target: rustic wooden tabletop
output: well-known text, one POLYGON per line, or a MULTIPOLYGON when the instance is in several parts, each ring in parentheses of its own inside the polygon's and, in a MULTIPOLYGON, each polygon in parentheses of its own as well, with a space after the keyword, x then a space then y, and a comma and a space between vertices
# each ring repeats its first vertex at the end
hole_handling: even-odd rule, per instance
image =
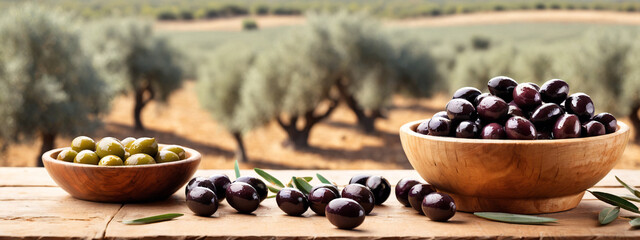
MULTIPOLYGON (((141 204, 110 204, 90 202, 74 199, 56 185, 42 168, 0 168, 0 239, 12 238, 23 239, 71 238, 92 239, 108 238, 114 239, 163 238, 170 239, 215 238, 228 239, 241 237, 281 239, 331 239, 340 238, 409 239, 504 238, 535 239, 543 238, 600 239, 618 238, 640 239, 640 230, 632 230, 626 219, 618 219, 606 226, 599 226, 597 215, 600 210, 608 206, 587 193, 578 208, 565 212, 543 215, 559 219, 557 223, 546 225, 518 225, 488 221, 460 211, 447 223, 434 222, 408 208, 402 207, 393 196, 383 206, 376 206, 371 215, 367 216, 364 223, 355 230, 338 230, 323 217, 317 216, 310 210, 301 217, 286 216, 277 206, 274 199, 267 199, 253 215, 237 214, 225 201, 213 217, 199 217, 192 214, 184 203, 184 191, 180 190, 170 198, 160 202, 141 204), (119 221, 172 212, 185 213, 182 217, 169 221, 145 225, 124 225, 119 221)), ((364 173, 385 176, 392 184, 409 175, 420 179, 415 171, 407 170, 374 171, 285 171, 271 170, 270 173, 280 179, 287 179, 293 176, 313 176, 317 172, 339 184, 346 184, 351 176, 364 173)), ((625 195, 625 190, 615 181, 615 174, 631 185, 640 186, 640 171, 630 170, 614 170, 593 188, 601 191, 625 195)), ((200 170, 195 174, 205 176, 215 173, 224 173, 233 177, 233 171, 213 170, 200 170)), ((243 175, 257 176, 253 171, 243 171, 243 175)), ((623 210, 620 216, 631 216, 634 214, 623 210)))

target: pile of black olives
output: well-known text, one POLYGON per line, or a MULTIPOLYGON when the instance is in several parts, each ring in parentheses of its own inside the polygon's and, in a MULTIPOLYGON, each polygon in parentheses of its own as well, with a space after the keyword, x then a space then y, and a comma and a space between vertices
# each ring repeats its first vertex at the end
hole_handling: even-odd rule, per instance
POLYGON ((169 145, 160 147, 154 138, 142 137, 137 139, 130 137, 121 140, 111 137, 105 137, 96 143, 93 139, 85 136, 79 136, 72 140, 70 149, 66 149, 60 152, 57 156, 58 160, 75 163, 105 166, 139 165, 171 162, 186 159, 186 152, 182 147, 175 145, 169 145))
POLYGON ((540 87, 533 83, 523 83, 519 84, 511 78, 503 76, 497 76, 488 81, 489 94, 472 87, 465 87, 457 90, 446 106, 446 110, 436 113, 431 119, 421 123, 415 130, 419 133, 436 136, 446 136, 462 138, 505 139, 531 140, 538 139, 560 139, 597 136, 615 132, 617 128, 617 120, 611 113, 601 113, 594 116, 595 108, 592 100, 586 93, 576 93, 569 95, 569 86, 565 81, 558 79, 549 80, 540 87))
POLYGON ((266 184, 261 180, 257 178, 248 176, 239 177, 235 181, 231 182, 228 176, 218 174, 208 177, 196 177, 190 180, 185 189, 186 197, 186 203, 190 210, 195 214, 201 216, 212 216, 217 210, 220 202, 226 198, 228 204, 240 213, 249 214, 256 210, 264 199, 266 199, 268 190, 266 184))
POLYGON ((418 213, 426 216, 434 221, 439 221, 443 222, 448 220, 455 215, 456 207, 454 200, 448 194, 437 192, 434 187, 428 184, 424 184, 412 179, 406 178, 400 180, 395 187, 395 192, 397 200, 406 207, 411 207, 417 211, 418 213))

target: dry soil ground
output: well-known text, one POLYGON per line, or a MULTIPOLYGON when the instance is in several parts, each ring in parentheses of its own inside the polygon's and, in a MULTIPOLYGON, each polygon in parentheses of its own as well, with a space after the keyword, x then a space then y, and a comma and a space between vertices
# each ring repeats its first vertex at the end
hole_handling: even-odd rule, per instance
MULTIPOLYGON (((415 100, 395 97, 387 119, 382 119, 377 122, 378 133, 371 135, 362 134, 355 126, 355 116, 344 106, 340 106, 329 119, 322 122, 312 130, 310 139, 311 149, 304 151, 293 151, 282 144, 286 137, 284 133, 277 124, 273 123, 255 130, 246 135, 245 140, 251 162, 242 167, 283 168, 303 169, 308 168, 337 169, 378 169, 411 168, 402 150, 397 133, 400 126, 406 122, 429 117, 444 106, 448 100, 448 96, 438 96, 431 99, 415 100)), ((207 112, 201 109, 194 93, 194 84, 188 81, 184 87, 171 97, 167 104, 152 103, 143 111, 143 119, 148 130, 141 132, 134 132, 132 116, 133 102, 131 96, 123 96, 115 99, 111 113, 105 116, 104 127, 91 136, 95 138, 110 136, 121 138, 128 136, 153 136, 163 143, 173 143, 191 147, 203 152, 202 168, 232 168, 235 142, 222 126, 216 124, 207 112)), ((410 27, 419 26, 445 26, 477 24, 492 24, 512 22, 580 22, 640 25, 640 14, 582 11, 524 11, 522 12, 483 13, 432 18, 387 21, 385 24, 410 27)), ((178 22, 161 22, 156 25, 157 29, 165 31, 209 31, 218 30, 227 31, 240 30, 242 18, 232 18, 212 21, 178 22)), ((12 146, 6 153, 0 156, 0 166, 33 166, 39 150, 39 142, 12 146)), ((617 168, 640 168, 640 145, 629 144, 617 168)), ((277 26, 302 24, 305 20, 300 17, 266 17, 256 19, 262 28, 277 26)), ((56 146, 69 146, 70 138, 58 138, 56 146)))

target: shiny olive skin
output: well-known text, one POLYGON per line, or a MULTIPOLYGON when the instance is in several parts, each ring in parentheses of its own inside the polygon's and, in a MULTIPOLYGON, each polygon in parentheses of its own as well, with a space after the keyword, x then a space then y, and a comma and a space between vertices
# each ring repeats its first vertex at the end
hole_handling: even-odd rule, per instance
POLYGON ((429 120, 426 120, 422 122, 416 127, 416 132, 422 134, 427 135, 428 133, 428 128, 429 120))
POLYGON ((308 202, 309 200, 311 210, 317 214, 317 215, 324 216, 325 214, 325 208, 329 202, 339 197, 333 192, 333 191, 327 188, 319 188, 314 191, 311 191, 308 197, 308 202))
POLYGON ((349 184, 353 184, 356 183, 360 184, 364 186, 366 185, 366 182, 369 177, 371 177, 371 175, 361 174, 362 175, 357 175, 352 177, 349 182, 349 184))
POLYGON ((124 139, 119 142, 125 147, 125 149, 129 147, 136 139, 132 137, 128 137, 124 139))
MULTIPOLYGON (((215 193, 219 192, 213 181, 212 182, 210 178, 199 176, 191 179, 187 184, 185 188, 185 194, 189 194, 187 193, 192 189, 196 187, 204 187, 209 189, 215 193)), ((218 195, 217 193, 216 196, 218 195)))
POLYGON ((336 186, 331 184, 321 184, 313 186, 310 192, 312 192, 319 188, 325 188, 329 189, 335 193, 336 195, 336 196, 340 197, 340 192, 336 186))
POLYGON ((219 205, 217 197, 214 192, 207 188, 201 187, 196 187, 187 193, 186 198, 186 204, 191 211, 195 214, 199 216, 210 216, 214 214, 218 209, 219 205))
POLYGON ((475 113, 476 109, 472 103, 464 99, 451 99, 445 107, 449 119, 452 120, 458 121, 471 120, 475 117, 475 113))
POLYGON ((58 160, 69 162, 73 162, 78 153, 78 152, 75 151, 71 149, 65 149, 58 154, 56 158, 58 160))
POLYGON ((463 87, 454 92, 452 99, 464 99, 473 104, 475 101, 476 97, 477 97, 482 94, 482 92, 476 88, 472 87, 463 87))
POLYGON ((542 100, 547 103, 554 103, 559 104, 563 102, 567 98, 569 91, 569 85, 564 81, 560 79, 551 79, 543 84, 540 88, 539 92, 542 100))
POLYGON ((98 165, 103 166, 120 166, 124 165, 124 164, 123 160, 119 157, 114 155, 109 155, 100 159, 98 165))
POLYGON ((387 200, 391 193, 391 186, 388 180, 385 178, 381 176, 373 176, 369 178, 368 179, 366 183, 366 187, 370 189, 374 196, 375 204, 377 205, 381 205, 387 200))
POLYGON ((257 191, 254 187, 249 184, 245 182, 233 182, 227 187, 226 192, 226 197, 228 204, 239 212, 247 214, 251 213, 256 210, 259 206, 261 201, 257 191))
POLYGON ((579 119, 576 115, 572 114, 565 114, 558 118, 553 129, 553 138, 556 139, 577 138, 581 136, 581 124, 579 119))
POLYGON ((396 184, 395 191, 395 195, 397 200, 406 207, 410 207, 411 206, 408 199, 408 195, 411 188, 417 184, 420 184, 420 182, 416 180, 408 178, 403 178, 396 184))
POLYGON ((432 118, 439 117, 446 118, 444 119, 449 119, 448 115, 446 111, 442 111, 438 112, 432 116, 432 118))
POLYGON ((612 114, 605 112, 602 113, 598 114, 593 117, 593 120, 597 121, 601 123, 605 126, 606 133, 612 133, 616 131, 617 129, 617 120, 612 114))
POLYGON ((474 122, 468 121, 462 121, 458 126, 455 131, 456 137, 461 138, 478 138, 480 135, 480 129, 479 125, 474 122))
POLYGON ((488 88, 491 94, 498 97, 502 98, 506 102, 510 102, 513 98, 513 92, 515 88, 518 84, 516 81, 511 78, 504 76, 499 76, 493 78, 489 80, 488 84, 488 88))
POLYGON ((497 123, 490 123, 485 126, 482 130, 480 136, 483 139, 505 139, 506 137, 506 133, 503 126, 497 123))
POLYGON ((551 130, 546 130, 546 129, 544 130, 537 130, 537 132, 536 139, 541 140, 548 140, 553 139, 553 134, 552 136, 551 130))
POLYGON ((326 216, 330 223, 340 229, 352 229, 357 227, 363 223, 365 218, 365 211, 363 207, 355 201, 351 199, 343 198, 337 198, 328 203, 325 209, 326 216))
POLYGON ((552 129, 557 119, 564 114, 564 111, 560 105, 553 103, 546 103, 541 105, 535 110, 531 116, 530 121, 535 125, 537 129, 552 129))
POLYGON ((483 93, 479 95, 475 98, 474 102, 472 102, 477 109, 478 104, 486 97, 491 96, 493 96, 490 93, 483 93))
POLYGON ((139 165, 154 164, 156 163, 154 159, 150 155, 142 153, 137 153, 139 154, 134 154, 129 157, 126 159, 124 164, 127 165, 139 165))
POLYGON ((497 122, 501 121, 507 117, 509 107, 508 106, 507 102, 500 98, 493 96, 487 96, 478 104, 477 109, 477 113, 479 118, 488 123, 493 122, 497 122))
POLYGON ((231 182, 228 176, 223 174, 216 174, 208 177, 209 181, 215 186, 214 194, 215 192, 219 202, 225 199, 226 195, 226 189, 231 183, 231 182))
POLYGON ((521 117, 526 117, 526 115, 524 111, 519 107, 515 104, 511 105, 511 102, 508 106, 508 110, 507 113, 508 117, 520 116, 521 117))
POLYGON ((428 125, 428 135, 437 136, 449 136, 451 132, 452 124, 451 120, 443 118, 437 117, 429 120, 428 125))
POLYGON ((180 160, 180 157, 178 155, 171 151, 162 150, 161 152, 160 150, 156 156, 155 161, 158 163, 162 163, 178 161, 180 160))
POLYGON ((305 213, 309 207, 309 203, 306 196, 299 190, 292 188, 287 187, 282 189, 277 193, 276 197, 276 201, 279 208, 288 215, 293 216, 299 216, 305 213))
POLYGON ((436 191, 435 190, 431 185, 427 184, 416 184, 409 190, 408 199, 409 202, 411 207, 417 211, 418 213, 423 214, 422 210, 422 206, 421 206, 423 198, 428 194, 429 194, 436 191))
POLYGON ((347 198, 352 199, 359 203, 365 210, 365 214, 369 214, 373 209, 375 205, 375 199, 374 195, 370 189, 360 184, 348 184, 342 191, 342 198, 347 198))
POLYGON ((433 221, 445 222, 455 215, 456 211, 456 206, 454 200, 449 195, 444 193, 435 192, 429 194, 425 196, 422 202, 421 206, 425 216, 429 217, 433 221))
POLYGON ((102 138, 96 145, 96 149, 95 151, 97 155, 101 158, 102 158, 109 155, 113 155, 117 156, 121 159, 125 157, 125 148, 117 139, 113 138, 102 138))
POLYGON ((175 145, 169 145, 162 147, 161 151, 169 151, 173 152, 178 155, 179 159, 181 160, 186 159, 186 152, 182 147, 175 145))
POLYGON ((150 156, 154 156, 157 154, 158 150, 158 145, 155 139, 155 138, 142 137, 137 139, 133 142, 131 144, 126 150, 132 155, 139 154, 137 153, 142 153, 146 154, 150 156))
POLYGON ((99 158, 96 153, 90 150, 81 150, 75 157, 73 162, 76 163, 95 165, 99 164, 99 158))
POLYGON ((87 150, 94 151, 96 150, 96 144, 94 140, 86 136, 78 136, 72 140, 71 147, 71 149, 79 153, 83 150, 87 150))
POLYGON ((593 117, 595 110, 594 104, 591 98, 587 94, 581 93, 574 93, 566 99, 564 108, 567 113, 574 114, 583 122, 587 122, 593 117))
POLYGON ((518 105, 521 109, 528 110, 534 109, 542 103, 542 101, 539 93, 533 85, 529 84, 520 84, 513 90, 513 99, 514 103, 518 105))
POLYGON ((255 177, 247 176, 243 176, 238 178, 233 182, 244 182, 249 184, 256 189, 260 198, 260 202, 267 198, 268 193, 268 189, 265 183, 261 180, 255 177))
POLYGON ((606 134, 606 130, 604 124, 594 120, 592 120, 582 125, 582 128, 581 133, 583 137, 597 136, 606 134))
POLYGON ((540 91, 540 86, 534 83, 530 82, 527 82, 522 84, 527 84, 531 86, 537 90, 538 91, 540 91))
POLYGON ((537 135, 536 129, 534 125, 530 121, 525 118, 520 117, 516 116, 517 117, 512 117, 508 119, 505 125, 505 132, 508 139, 527 140, 532 140, 536 139, 537 135))

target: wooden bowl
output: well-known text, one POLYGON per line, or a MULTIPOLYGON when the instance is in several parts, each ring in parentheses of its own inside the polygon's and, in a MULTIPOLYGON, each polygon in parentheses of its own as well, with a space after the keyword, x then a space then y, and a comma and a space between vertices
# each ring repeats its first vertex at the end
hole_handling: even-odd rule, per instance
POLYGON ((630 127, 618 121, 618 130, 614 133, 593 137, 556 140, 492 140, 429 136, 415 132, 416 127, 425 120, 418 120, 403 125, 400 130, 400 137, 404 151, 414 169, 429 183, 442 192, 448 193, 454 198, 458 210, 466 212, 491 211, 529 214, 548 213, 568 210, 576 207, 581 200, 585 190, 593 186, 607 174, 621 157, 628 141, 630 127))
POLYGON ((103 166, 80 164, 56 160, 57 155, 66 148, 55 149, 47 152, 42 156, 43 163, 50 176, 59 186, 73 197, 84 200, 100 202, 115 202, 120 203, 156 201, 166 199, 187 183, 196 171, 201 160, 201 154, 193 149, 183 147, 186 152, 187 158, 179 161, 157 164, 133 166, 103 166))

